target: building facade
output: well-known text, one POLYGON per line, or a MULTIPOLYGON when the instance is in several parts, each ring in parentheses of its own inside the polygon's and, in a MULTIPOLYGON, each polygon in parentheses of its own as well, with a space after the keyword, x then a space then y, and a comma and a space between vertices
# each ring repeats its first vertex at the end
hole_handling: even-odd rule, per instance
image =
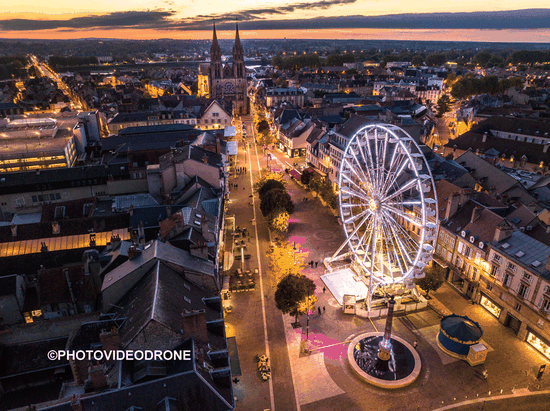
POLYGON ((233 49, 233 63, 223 65, 221 50, 218 42, 215 25, 213 31, 213 39, 210 52, 211 60, 208 69, 203 66, 199 72, 198 84, 199 88, 199 95, 206 96, 218 100, 225 99, 232 102, 234 114, 244 115, 249 113, 249 101, 247 93, 247 86, 246 71, 244 61, 244 50, 241 44, 237 24, 235 42, 233 49))

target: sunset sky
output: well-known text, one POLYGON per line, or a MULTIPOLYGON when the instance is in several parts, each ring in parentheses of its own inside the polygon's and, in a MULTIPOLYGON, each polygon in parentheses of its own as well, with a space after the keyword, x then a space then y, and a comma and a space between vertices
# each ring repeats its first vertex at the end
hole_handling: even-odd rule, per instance
MULTIPOLYGON (((216 21, 222 37, 231 37, 229 30, 236 20, 240 22, 243 38, 304 38, 337 37, 344 38, 360 30, 384 33, 391 38, 392 32, 384 29, 412 30, 435 29, 503 29, 514 30, 530 28, 545 31, 550 28, 550 11, 547 0, 527 0, 520 3, 524 17, 509 13, 493 17, 478 12, 517 10, 519 2, 510 0, 463 0, 459 2, 445 0, 425 0, 421 2, 408 0, 305 0, 286 1, 226 0, 125 0, 121 1, 103 0, 0 0, 0 38, 119 38, 142 39, 165 38, 210 38, 212 21, 216 21), (437 19, 424 15, 428 13, 441 13, 437 19), (461 16, 447 13, 476 13, 461 16), (405 15, 373 18, 368 16, 405 15), (526 9, 546 9, 540 12, 526 9)), ((533 32, 535 38, 541 34, 533 32)))

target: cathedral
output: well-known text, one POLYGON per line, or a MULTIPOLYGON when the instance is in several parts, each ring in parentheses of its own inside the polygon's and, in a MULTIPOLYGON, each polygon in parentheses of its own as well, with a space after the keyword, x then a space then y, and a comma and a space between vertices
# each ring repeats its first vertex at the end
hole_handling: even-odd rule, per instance
POLYGON ((222 59, 221 50, 218 42, 215 25, 213 29, 213 39, 210 51, 210 64, 202 64, 199 66, 198 89, 199 96, 207 97, 218 100, 227 100, 231 102, 234 114, 244 115, 249 113, 249 100, 247 94, 247 85, 246 72, 244 62, 244 51, 240 41, 238 26, 237 24, 236 30, 235 43, 233 47, 233 62, 231 66, 229 63, 222 65, 222 59))

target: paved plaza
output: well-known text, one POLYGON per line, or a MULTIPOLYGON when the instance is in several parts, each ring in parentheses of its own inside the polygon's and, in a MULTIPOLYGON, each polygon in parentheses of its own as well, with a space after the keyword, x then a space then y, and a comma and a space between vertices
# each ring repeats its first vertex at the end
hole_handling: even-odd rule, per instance
MULTIPOLYGON (((418 341, 417 349, 423 365, 420 377, 410 386, 390 392, 369 385, 354 375, 347 363, 347 343, 355 336, 364 332, 383 331, 386 318, 369 319, 343 314, 340 305, 327 287, 324 293, 321 277, 326 272, 320 262, 326 257, 330 257, 344 240, 343 231, 335 216, 312 195, 286 176, 288 185, 296 210, 291 219, 287 239, 309 253, 306 260, 319 262, 316 268, 308 267, 302 272, 314 281, 321 315, 316 311, 309 319, 309 329, 306 329, 307 317, 299 318, 300 328, 292 328, 293 318, 282 315, 275 307, 273 296, 274 286, 268 268, 269 261, 266 252, 269 241, 266 224, 258 209, 256 218, 260 256, 253 255, 248 265, 262 264, 263 274, 268 342, 272 360, 272 381, 274 404, 277 411, 298 410, 307 411, 358 410, 402 411, 452 409, 464 411, 485 408, 500 402, 499 410, 507 410, 502 406, 521 396, 529 399, 518 404, 531 404, 531 410, 547 410, 543 403, 549 399, 550 376, 545 376, 540 381, 535 378, 537 368, 544 363, 544 358, 519 339, 479 305, 473 305, 449 284, 444 284, 433 296, 427 309, 405 315, 397 313, 394 319, 393 333, 409 342, 418 341), (489 375, 486 381, 476 377, 473 368, 465 362, 449 356, 441 351, 435 342, 441 316, 452 312, 468 316, 479 323, 484 330, 483 341, 489 349, 486 365, 489 375), (306 335, 312 352, 308 356, 302 352, 306 335), (500 396, 505 396, 499 401, 491 402, 500 396)), ((260 291, 257 286, 253 292, 233 294, 232 299, 235 310, 226 316, 227 321, 234 329, 241 362, 242 375, 235 389, 238 410, 259 410, 270 409, 270 389, 267 383, 260 381, 252 356, 264 349, 260 291)), ((253 228, 249 203, 250 187, 250 183, 233 195, 229 214, 236 214, 236 225, 253 228)), ((252 161, 266 167, 265 156, 252 154, 252 161)), ((285 158, 281 153, 276 152, 282 171, 285 158)), ((239 185, 244 183, 242 176, 238 177, 239 185)))

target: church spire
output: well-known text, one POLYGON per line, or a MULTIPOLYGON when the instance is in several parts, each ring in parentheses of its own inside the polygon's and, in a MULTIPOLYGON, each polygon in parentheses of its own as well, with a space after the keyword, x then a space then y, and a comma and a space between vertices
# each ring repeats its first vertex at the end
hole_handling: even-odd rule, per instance
POLYGON ((236 32, 235 43, 233 52, 238 51, 243 52, 243 49, 240 40, 239 32, 238 23, 236 23, 236 32))
POLYGON ((210 51, 210 67, 211 75, 215 78, 221 78, 222 76, 221 50, 218 42, 215 24, 213 24, 213 39, 210 51))
POLYGON ((221 60, 221 50, 218 42, 215 24, 214 22, 213 27, 213 39, 210 51, 211 57, 211 61, 217 60, 221 60))
POLYGON ((238 23, 237 22, 236 27, 235 43, 233 49, 233 73, 236 78, 245 78, 246 74, 245 75, 244 56, 244 50, 241 43, 239 33, 238 23))

